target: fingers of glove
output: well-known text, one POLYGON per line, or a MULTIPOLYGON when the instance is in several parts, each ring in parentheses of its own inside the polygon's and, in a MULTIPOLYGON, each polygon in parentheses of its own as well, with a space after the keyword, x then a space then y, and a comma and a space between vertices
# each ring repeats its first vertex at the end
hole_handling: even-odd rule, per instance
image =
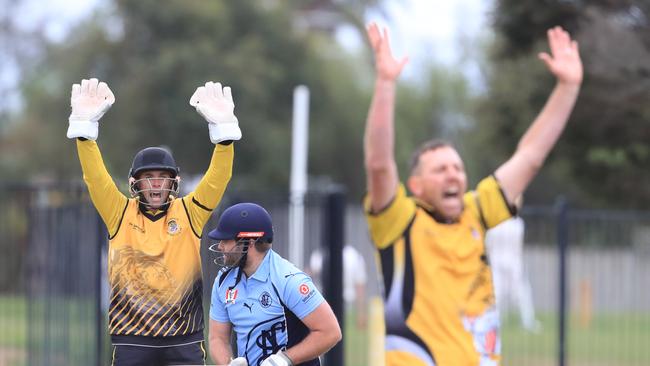
POLYGON ((85 79, 83 79, 81 83, 81 94, 84 95, 88 95, 89 93, 89 80, 85 79))
POLYGON ((88 88, 89 96, 94 97, 97 95, 98 81, 99 80, 95 78, 91 78, 88 82, 88 88))
POLYGON ((115 97, 114 95, 108 86, 105 82, 100 82, 97 88, 97 95, 102 98, 104 98, 111 106, 115 101, 115 97))
POLYGON ((229 86, 227 86, 223 88, 223 90, 224 96, 229 103, 233 103, 234 105, 231 89, 229 86))
POLYGON ((190 105, 194 107, 196 107, 201 101, 205 99, 206 92, 206 88, 203 86, 199 87, 198 87, 194 94, 192 96, 190 100, 190 105))
POLYGON ((71 100, 72 100, 80 96, 81 90, 81 85, 79 84, 73 84, 71 92, 71 100))
POLYGON ((223 99, 224 96, 222 88, 222 84, 219 82, 218 82, 214 84, 215 86, 214 91, 214 95, 217 100, 219 100, 223 99))
POLYGON ((205 88, 207 97, 211 98, 215 96, 215 92, 214 89, 215 87, 213 82, 211 81, 207 82, 206 82, 204 86, 205 88))

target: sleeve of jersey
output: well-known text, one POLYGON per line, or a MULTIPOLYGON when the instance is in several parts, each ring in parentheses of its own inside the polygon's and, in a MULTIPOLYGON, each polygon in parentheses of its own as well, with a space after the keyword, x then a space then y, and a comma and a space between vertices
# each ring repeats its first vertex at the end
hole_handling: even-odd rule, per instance
POLYGON ((302 319, 314 311, 324 300, 324 298, 313 283, 310 277, 303 273, 298 273, 288 278, 283 291, 283 301, 288 308, 292 312, 300 319, 302 319))
POLYGON ((83 178, 88 188, 91 199, 102 219, 106 225, 110 237, 114 236, 119 228, 124 210, 129 199, 120 192, 107 170, 98 147, 95 141, 89 140, 83 141, 77 138, 77 146, 78 154, 83 174, 83 178))
POLYGON ((476 190, 472 192, 468 192, 466 202, 470 209, 478 215, 482 223, 489 229, 510 218, 517 212, 509 205, 498 182, 494 176, 489 176, 481 181, 477 186, 476 190))
POLYGON ((218 281, 219 276, 216 277, 212 289, 211 299, 210 306, 210 319, 220 322, 230 322, 227 312, 222 302, 220 301, 218 281))
POLYGON ((369 195, 364 198, 364 209, 369 227, 371 238, 376 247, 380 249, 384 249, 396 241, 408 226, 416 212, 416 206, 414 201, 406 196, 406 192, 403 184, 400 184, 395 197, 389 205, 381 211, 376 213, 371 212, 369 195))
POLYGON ((214 149, 209 168, 197 186, 195 190, 183 198, 183 202, 185 206, 194 232, 196 236, 200 237, 204 226, 210 217, 212 210, 214 210, 221 200, 232 174, 232 170, 234 154, 234 144, 226 145, 217 144, 214 149))

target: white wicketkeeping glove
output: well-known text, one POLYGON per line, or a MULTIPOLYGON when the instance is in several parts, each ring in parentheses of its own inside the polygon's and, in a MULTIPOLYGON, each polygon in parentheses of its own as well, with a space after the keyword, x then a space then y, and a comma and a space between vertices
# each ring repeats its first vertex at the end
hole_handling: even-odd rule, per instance
POLYGON ((198 87, 190 100, 190 105, 196 108, 197 112, 206 119, 208 123, 211 141, 216 144, 223 141, 233 140, 237 140, 241 139, 241 131, 238 124, 238 120, 234 114, 234 104, 230 87, 222 87, 221 83, 207 82, 204 86, 198 87))
POLYGON ((282 351, 278 351, 277 353, 270 356, 263 361, 260 366, 293 366, 293 363, 291 359, 282 351))
POLYGON ((112 105, 115 101, 115 97, 105 82, 100 82, 95 78, 83 79, 80 84, 75 84, 72 86, 71 99, 71 113, 69 119, 69 127, 67 131, 67 137, 71 139, 81 137, 92 140, 96 140, 98 135, 98 121, 112 105))
POLYGON ((245 357, 238 357, 234 359, 227 365, 230 366, 249 366, 245 357))

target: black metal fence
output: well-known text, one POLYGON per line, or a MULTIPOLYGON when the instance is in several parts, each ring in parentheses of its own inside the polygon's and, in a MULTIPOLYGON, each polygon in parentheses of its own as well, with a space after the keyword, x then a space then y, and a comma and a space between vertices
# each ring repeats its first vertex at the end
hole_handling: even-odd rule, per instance
MULTIPOLYGON (((106 267, 107 235, 105 227, 91 203, 85 187, 82 183, 25 185, 0 183, 0 199, 3 203, 3 209, 0 213, 0 365, 106 365, 110 357, 107 353, 109 342, 105 325, 106 321, 108 287, 106 281, 106 267)), ((206 226, 206 232, 216 226, 217 218, 223 208, 243 200, 258 202, 268 208, 274 220, 275 235, 274 249, 284 256, 288 256, 288 211, 287 196, 229 191, 206 226)), ((305 245, 307 253, 321 244, 323 194, 311 194, 306 199, 306 216, 305 245)), ((219 268, 212 262, 215 257, 208 249, 210 244, 204 235, 201 247, 204 275, 204 300, 208 311, 212 283, 219 268)))
POLYGON ((0 213, 0 279, 0 365, 67 365, 102 364, 103 320, 104 316, 101 307, 102 250, 105 246, 106 236, 97 214, 90 204, 84 187, 78 184, 62 185, 42 185, 35 186, 23 186, 7 185, 2 186, 1 200, 4 208, 0 213))
MULTIPOLYGON (((535 310, 542 327, 534 332, 521 328, 515 314, 503 314, 502 343, 503 365, 560 365, 561 339, 565 339, 564 358, 566 365, 650 365, 650 294, 647 284, 650 280, 650 214, 646 212, 568 210, 565 220, 559 222, 557 206, 529 207, 522 212, 526 223, 525 269, 532 288, 535 310), (560 260, 557 243, 562 224, 567 232, 565 330, 560 329, 560 260)), ((105 326, 105 308, 107 292, 104 277, 106 273, 106 234, 82 183, 66 184, 13 185, 0 183, 0 346, 0 365, 98 365, 107 363, 107 338, 105 326)), ((286 195, 233 194, 230 189, 218 210, 243 199, 260 202, 272 213, 275 231, 274 249, 284 256, 288 256, 288 207, 286 195)), ((369 298, 379 295, 372 250, 359 204, 348 204, 345 220, 345 243, 355 246, 366 258, 369 298)), ((308 263, 309 254, 323 243, 323 195, 312 195, 306 201, 304 263, 308 263)), ((344 335, 348 349, 345 365, 350 366, 369 365, 369 355, 380 350, 367 348, 371 334, 364 329, 354 329, 344 335)), ((209 243, 202 242, 206 303, 217 268, 212 262, 214 256, 207 249, 209 243)), ((207 231, 216 225, 217 212, 206 226, 207 231)))

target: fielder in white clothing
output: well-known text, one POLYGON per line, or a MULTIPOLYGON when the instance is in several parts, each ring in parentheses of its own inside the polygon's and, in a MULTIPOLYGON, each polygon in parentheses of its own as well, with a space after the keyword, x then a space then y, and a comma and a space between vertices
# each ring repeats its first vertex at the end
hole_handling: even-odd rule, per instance
POLYGON ((522 326, 527 330, 535 332, 540 330, 540 323, 535 318, 531 287, 523 268, 524 221, 521 217, 516 216, 487 231, 485 240, 492 268, 497 307, 502 317, 507 314, 512 304, 516 306, 519 312, 522 326))
MULTIPOLYGON (((363 257, 356 248, 350 245, 345 245, 343 249, 343 297, 346 307, 355 306, 357 318, 357 328, 364 329, 367 323, 366 292, 366 286, 367 278, 365 261, 363 257)), ((323 254, 320 248, 311 253, 309 264, 309 272, 317 287, 322 291, 323 261, 323 254)))

